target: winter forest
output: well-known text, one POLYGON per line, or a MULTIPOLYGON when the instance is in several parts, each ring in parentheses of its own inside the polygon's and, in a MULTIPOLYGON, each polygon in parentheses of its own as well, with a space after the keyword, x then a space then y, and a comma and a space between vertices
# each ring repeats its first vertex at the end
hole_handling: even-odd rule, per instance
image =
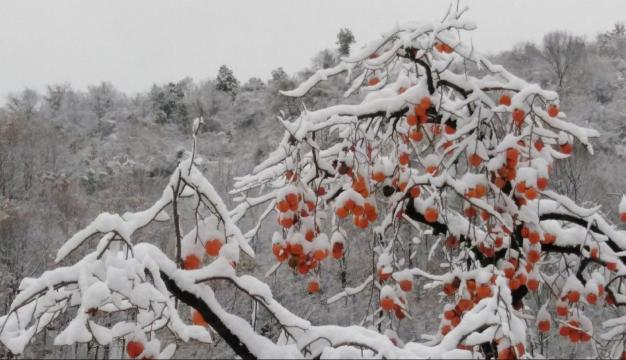
POLYGON ((337 29, 336 47, 319 50, 299 72, 289 73, 279 67, 269 73, 243 80, 226 64, 213 71, 217 77, 158 83, 141 93, 128 95, 106 81, 79 90, 66 83, 49 84, 45 90, 15 89, 0 108, 0 357, 117 359, 198 358, 626 358, 626 80, 626 26, 608 23, 594 38, 562 30, 546 33, 542 41, 511 44, 510 50, 485 55, 467 39, 482 26, 472 21, 467 8, 455 2, 441 17, 391 26, 377 38, 361 38, 348 27, 337 29))

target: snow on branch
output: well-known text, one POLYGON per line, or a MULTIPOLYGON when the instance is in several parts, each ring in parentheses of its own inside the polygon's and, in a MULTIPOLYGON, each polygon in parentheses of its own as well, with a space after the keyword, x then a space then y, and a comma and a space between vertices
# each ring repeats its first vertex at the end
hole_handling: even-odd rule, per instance
MULTIPOLYGON (((364 316, 367 325, 392 332, 409 314, 413 276, 429 278, 428 289, 441 288, 444 294, 443 319, 430 344, 411 345, 422 356, 439 357, 442 351, 469 351, 484 357, 522 357, 528 343, 550 326, 537 317, 537 330, 519 324, 535 315, 520 314, 523 309, 535 310, 527 300, 534 291, 549 300, 543 306, 560 313, 577 339, 591 340, 592 327, 583 324, 585 306, 598 304, 621 305, 626 299, 622 289, 615 285, 626 269, 624 232, 617 229, 596 207, 584 208, 550 188, 556 177, 553 171, 558 162, 574 156, 573 147, 579 142, 593 155, 592 142, 600 132, 571 123, 560 106, 558 93, 524 81, 479 53, 461 34, 476 27, 460 17, 466 10, 452 6, 442 22, 401 24, 342 60, 335 68, 318 72, 287 95, 302 97, 322 80, 350 68, 345 95, 363 93, 362 102, 307 109, 291 119, 280 119, 287 131, 275 151, 250 174, 237 179, 232 193, 247 195, 238 197, 237 219, 256 206, 272 200, 281 230, 274 233, 270 246, 278 264, 285 262, 298 273, 309 278, 309 293, 320 291, 319 274, 328 257, 347 263, 348 227, 365 238, 350 240, 366 243, 372 254, 372 270, 353 287, 347 286, 329 299, 329 303, 370 290, 378 315, 364 316), (448 272, 437 276, 410 265, 415 254, 427 253, 431 262, 440 247, 446 259, 440 265, 448 272), (464 319, 474 319, 474 310, 499 299, 475 327, 467 328, 464 319), (429 249, 412 233, 435 238, 429 249), (453 336, 458 328, 462 336, 453 336)), ((379 357, 379 351, 367 346, 362 352, 379 357)), ((532 357, 540 355, 534 345, 532 357)), ((324 354, 339 354, 337 348, 324 354)), ((259 230, 257 221, 251 233, 259 230)))
MULTIPOLYGON (((73 265, 53 269, 37 278, 24 280, 8 314, 1 318, 0 341, 19 354, 32 337, 70 308, 77 308, 76 314, 57 337, 57 344, 126 339, 134 356, 153 357, 173 353, 170 346, 162 350, 151 332, 166 328, 183 340, 210 341, 208 325, 241 357, 338 357, 427 358, 466 357, 503 358, 542 357, 538 333, 549 333, 555 323, 573 344, 592 340, 594 326, 584 313, 592 306, 626 306, 626 292, 621 282, 626 276, 626 234, 601 213, 599 207, 585 208, 550 188, 556 177, 552 170, 562 160, 572 157, 577 141, 592 153, 591 141, 600 133, 571 123, 560 108, 558 94, 529 83, 488 60, 463 39, 462 34, 476 25, 460 18, 466 9, 455 7, 439 22, 400 25, 343 60, 337 67, 319 71, 285 96, 301 97, 326 78, 348 71, 348 93, 364 91, 363 101, 303 111, 299 116, 280 120, 286 130, 275 150, 248 175, 237 177, 231 192, 237 205, 230 211, 195 165, 194 154, 177 167, 158 202, 140 213, 103 214, 67 241, 56 256, 59 263, 93 235, 103 235, 95 250, 73 265), (338 261, 344 289, 328 300, 329 307, 348 296, 371 295, 361 325, 315 325, 291 312, 274 298, 268 285, 250 275, 237 275, 240 249, 251 258, 255 256, 247 241, 261 233, 261 222, 273 212, 279 228, 265 243, 277 260, 269 273, 287 268, 308 281, 306 287, 311 296, 321 291, 320 275, 331 261, 338 261), (415 276, 431 281, 424 288, 442 304, 437 329, 422 342, 403 342, 395 331, 411 314, 415 276), (261 335, 247 320, 226 311, 215 295, 211 282, 224 281, 267 310, 282 331, 278 340, 261 335), (136 230, 169 217, 176 231, 176 254, 172 259, 153 245, 135 242, 136 230), (138 311, 136 321, 121 321, 108 328, 98 324, 98 312, 138 311), (181 233, 179 201, 193 200, 195 226, 185 234, 181 233), (347 262, 372 260, 356 287, 348 286, 347 262), (265 209, 244 235, 237 225, 259 205, 265 209), (424 264, 415 265, 414 257, 437 262, 443 274, 430 274, 424 264), (193 308, 192 325, 187 325, 180 315, 179 300, 193 308), (355 260, 349 248, 357 247, 371 255, 355 260), (533 292, 544 304, 527 300, 533 292), (171 203, 173 217, 162 216, 171 203), (551 322, 550 311, 562 319, 551 322), (211 215, 200 216, 200 208, 211 215)), ((604 323, 609 329, 602 337, 612 340, 623 335, 626 322, 620 318, 604 323)), ((626 221, 626 202, 619 205, 620 220, 626 221)))

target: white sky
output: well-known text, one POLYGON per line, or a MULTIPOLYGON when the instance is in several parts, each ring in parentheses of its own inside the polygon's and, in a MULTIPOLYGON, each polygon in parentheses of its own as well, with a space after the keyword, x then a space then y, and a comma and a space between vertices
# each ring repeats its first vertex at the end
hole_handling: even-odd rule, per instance
MULTIPOLYGON (((191 0, 170 1, 154 0, 54 0, 0 0, 0 104, 9 92, 29 87, 42 90, 46 84, 67 82, 80 89, 104 80, 112 82, 118 89, 132 93, 146 90, 154 83, 179 80, 186 76, 200 79, 214 77, 220 64, 228 64, 243 83, 252 75, 267 79, 272 69, 282 65, 289 74, 309 65, 311 57, 322 48, 335 47, 336 35, 340 27, 350 27, 359 42, 369 40, 399 23, 409 20, 440 20, 450 2, 446 0, 210 0, 203 1, 191 0)), ((545 32, 564 29, 593 38, 598 32, 610 29, 614 23, 626 20, 626 0, 463 0, 471 8, 466 17, 477 22, 479 28, 470 35, 478 50, 486 54, 508 48, 522 40, 540 41, 545 32)))

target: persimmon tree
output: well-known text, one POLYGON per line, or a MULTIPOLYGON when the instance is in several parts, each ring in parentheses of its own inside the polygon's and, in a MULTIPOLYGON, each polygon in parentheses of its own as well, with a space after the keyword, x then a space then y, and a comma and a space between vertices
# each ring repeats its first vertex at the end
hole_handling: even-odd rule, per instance
MULTIPOLYGON (((626 318, 604 319, 605 332, 599 335, 586 313, 589 307, 618 307, 625 304, 626 234, 603 216, 598 207, 586 208, 549 189, 553 164, 570 156, 576 143, 593 153, 590 139, 599 136, 598 132, 569 123, 555 93, 525 82, 476 52, 462 37, 476 25, 462 18, 465 9, 451 9, 441 23, 411 23, 398 27, 345 58, 334 68, 321 70, 284 96, 301 99, 320 82, 343 73, 348 83, 346 97, 359 90, 366 94, 362 103, 302 111, 297 117, 279 117, 286 130, 275 150, 248 175, 237 178, 231 193, 238 204, 230 211, 197 167, 195 144, 199 120, 194 123, 194 148, 175 170, 161 196, 149 209, 123 215, 104 213, 67 241, 56 254, 59 266, 34 279, 24 279, 8 313, 0 319, 0 341, 18 355, 38 332, 65 313, 73 318, 55 338, 56 345, 95 341, 102 345, 122 340, 129 356, 140 358, 170 357, 176 345, 160 346, 158 330, 167 329, 179 339, 211 342, 210 327, 242 358, 409 357, 482 357, 515 358, 541 355, 543 334, 551 333, 561 341, 589 343, 597 356, 621 356, 625 345, 626 318), (271 248, 277 262, 270 272, 284 266, 293 268, 310 294, 320 291, 319 276, 326 262, 343 261, 350 248, 367 242, 375 260, 369 277, 331 297, 329 303, 370 290, 376 295, 363 325, 314 325, 278 303, 264 281, 238 272, 240 256, 255 258, 249 242, 272 217, 278 230, 262 244, 271 248), (401 340, 393 330, 398 321, 413 321, 409 310, 416 277, 427 279, 427 288, 440 289, 442 302, 439 328, 423 342, 401 340), (278 339, 263 335, 244 318, 228 312, 216 296, 213 281, 224 280, 269 312, 282 329, 278 339), (401 232, 433 237, 445 255, 438 274, 408 263, 402 253, 409 241, 401 232), (152 244, 134 241, 140 229, 165 220, 174 228, 175 253, 169 255, 152 244), (97 246, 75 264, 62 264, 90 238, 100 236, 97 246), (98 323, 100 313, 131 312, 137 315, 107 326, 98 323), (248 231, 241 231, 238 224, 257 207, 265 209, 248 231), (181 312, 182 302, 194 308, 190 325, 181 312), (190 231, 182 231, 181 217, 188 215, 194 225, 190 231), (527 300, 532 293, 540 294, 541 306, 527 300), (349 229, 359 229, 362 239, 349 238, 349 229), (183 212, 182 202, 191 204, 191 214, 183 212)), ((619 205, 621 221, 626 221, 626 198, 619 205)))

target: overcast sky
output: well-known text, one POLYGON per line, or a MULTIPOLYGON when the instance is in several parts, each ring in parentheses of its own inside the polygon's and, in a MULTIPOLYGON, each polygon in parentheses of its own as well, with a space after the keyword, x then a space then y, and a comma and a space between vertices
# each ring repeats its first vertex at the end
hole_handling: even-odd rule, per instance
MULTIPOLYGON (((343 27, 349 27, 357 38, 357 42, 368 40, 406 20, 440 20, 449 4, 447 0, 320 0, 310 1, 288 0, 191 0, 173 1, 151 0, 100 0, 96 1, 76 0, 0 0, 0 103, 9 92, 29 87, 41 90, 46 84, 68 82, 78 89, 103 81, 109 81, 121 90, 132 93, 146 90, 154 83, 179 80, 186 76, 201 79, 214 77, 220 64, 228 64, 242 82, 254 75, 267 80, 272 69, 282 66, 290 73, 309 65, 311 57, 319 50, 335 46, 337 31, 343 27)), ((466 17, 477 22, 479 28, 470 35, 479 52, 490 53, 509 48, 519 41, 539 41, 546 32, 563 28, 592 39, 598 32, 610 29, 614 23, 626 20, 626 0, 464 0, 471 7, 466 17)))

